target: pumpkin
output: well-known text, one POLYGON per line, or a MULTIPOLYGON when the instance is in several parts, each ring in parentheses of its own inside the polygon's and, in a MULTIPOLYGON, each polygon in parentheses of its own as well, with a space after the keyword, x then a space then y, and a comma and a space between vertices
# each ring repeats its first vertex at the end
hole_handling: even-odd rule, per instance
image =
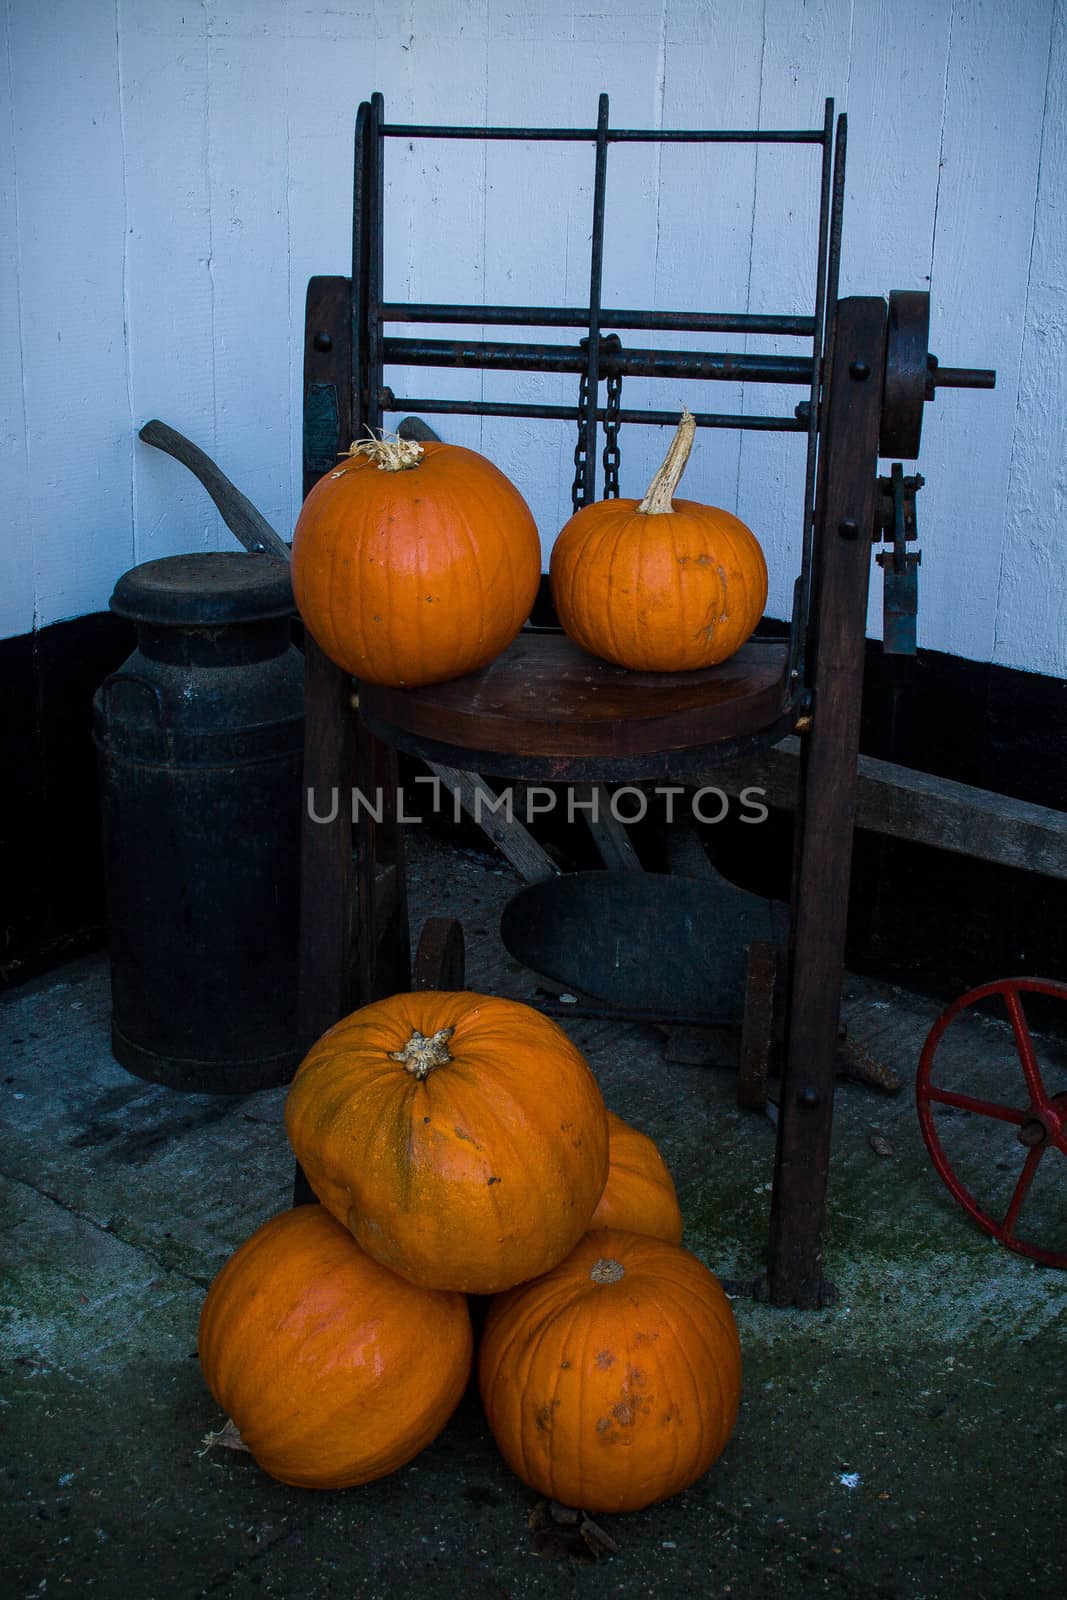
POLYGON ((423 1287, 490 1294, 554 1267, 582 1237, 604 1188, 608 1170, 607 1116, 599 1088, 586 1060, 555 1022, 520 1002, 470 993, 418 991, 375 1002, 348 1016, 323 1036, 300 1065, 287 1097, 286 1121, 290 1142, 315 1194, 373 1257, 423 1287))
POLYGON ((320 1205, 302 1205, 266 1222, 232 1254, 209 1288, 199 1320, 198 1353, 208 1387, 261 1469, 284 1483, 307 1488, 342 1488, 370 1481, 402 1467, 435 1438, 457 1406, 470 1375, 473 1341, 468 1309, 463 1296, 419 1289, 376 1263, 320 1205))
POLYGON ((675 1494, 694 1482, 720 1455, 735 1425, 741 1386, 740 1343, 729 1303, 718 1281, 694 1255, 665 1241, 609 1228, 588 1233, 565 1261, 533 1282, 519 1286, 491 1302, 479 1351, 479 1384, 489 1427, 508 1465, 528 1485, 546 1497, 593 1512, 632 1512, 675 1494))
POLYGON ((669 1169, 653 1140, 612 1112, 608 1110, 609 1150, 609 1172, 606 1186, 589 1225, 590 1229, 611 1227, 653 1236, 675 1245, 680 1244, 683 1233, 683 1220, 669 1169))
POLYGON ((639 671, 682 672, 713 666, 734 654, 749 637, 762 616, 767 596, 767 570, 760 544, 747 526, 726 510, 673 497, 688 458, 695 432, 695 419, 685 411, 664 461, 641 502, 622 498, 596 502, 579 510, 562 529, 551 554, 550 579, 555 608, 565 632, 585 650, 619 666, 639 671))
POLYGON ((414 688, 479 671, 509 645, 528 616, 540 582, 541 547, 534 519, 522 495, 501 471, 477 452, 457 445, 385 438, 352 445, 352 454, 313 486, 298 516, 292 550, 292 578, 295 601, 303 621, 324 653, 348 672, 371 683, 414 688))

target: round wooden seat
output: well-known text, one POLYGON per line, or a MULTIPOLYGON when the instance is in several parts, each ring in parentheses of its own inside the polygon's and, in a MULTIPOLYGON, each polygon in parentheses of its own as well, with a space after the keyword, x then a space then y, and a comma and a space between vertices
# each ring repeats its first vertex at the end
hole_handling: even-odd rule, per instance
POLYGON ((430 762, 507 776, 564 780, 584 778, 648 778, 694 771, 734 756, 755 743, 775 742, 791 730, 796 717, 788 697, 788 643, 782 640, 751 640, 726 663, 696 672, 676 674, 630 672, 587 654, 559 631, 524 630, 505 653, 477 674, 426 688, 406 690, 360 685, 360 714, 378 738, 430 762))

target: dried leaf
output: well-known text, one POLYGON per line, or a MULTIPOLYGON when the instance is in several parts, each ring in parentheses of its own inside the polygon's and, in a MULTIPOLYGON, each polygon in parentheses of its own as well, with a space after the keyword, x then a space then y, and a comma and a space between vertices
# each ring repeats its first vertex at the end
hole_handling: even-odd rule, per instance
POLYGON ((594 1555, 598 1556, 605 1553, 614 1554, 618 1552, 618 1544, 597 1524, 584 1514, 580 1526, 581 1535, 594 1555))

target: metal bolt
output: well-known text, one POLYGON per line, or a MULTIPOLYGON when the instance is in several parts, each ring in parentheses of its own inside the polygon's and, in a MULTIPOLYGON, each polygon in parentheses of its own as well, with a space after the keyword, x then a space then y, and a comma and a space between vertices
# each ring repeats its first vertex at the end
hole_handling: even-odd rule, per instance
POLYGON ((868 363, 860 360, 855 360, 850 364, 849 371, 851 377, 857 381, 865 381, 870 375, 870 367, 868 363))
POLYGON ((853 519, 844 519, 838 525, 838 532, 840 537, 846 540, 852 541, 858 538, 859 530, 857 522, 853 519))
POLYGON ((315 334, 313 338, 313 346, 316 351, 324 353, 330 352, 333 347, 333 342, 332 337, 328 332, 320 331, 315 334))
POLYGON ((819 1093, 813 1086, 809 1085, 801 1089, 798 1093, 797 1097, 798 1103, 806 1107, 813 1108, 819 1105, 821 1098, 819 1093))

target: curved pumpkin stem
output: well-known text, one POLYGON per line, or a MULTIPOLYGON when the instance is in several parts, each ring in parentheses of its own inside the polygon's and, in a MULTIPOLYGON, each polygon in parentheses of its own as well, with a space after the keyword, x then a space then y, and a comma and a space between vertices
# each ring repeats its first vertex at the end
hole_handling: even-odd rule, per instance
POLYGON ((589 1275, 591 1280, 599 1285, 606 1285, 620 1281, 625 1275, 625 1270, 622 1264, 615 1258, 602 1258, 598 1259, 591 1269, 589 1275))
POLYGON ((402 1050, 389 1053, 389 1059, 403 1063, 406 1070, 420 1080, 425 1079, 435 1067, 449 1063, 452 1059, 447 1048, 447 1041, 455 1031, 453 1027, 445 1027, 431 1036, 425 1036, 418 1030, 414 1030, 408 1042, 402 1050))
POLYGON ((695 436, 696 424, 693 414, 686 408, 683 412, 675 434, 662 464, 652 479, 647 492, 637 509, 641 513, 653 515, 672 512, 672 501, 688 460, 695 436))
POLYGON ((232 1419, 228 1418, 223 1427, 218 1430, 210 1431, 203 1437, 201 1450, 196 1453, 202 1456, 215 1446, 241 1451, 250 1452, 239 1431, 232 1419))
POLYGON ((422 444, 412 439, 403 439, 396 435, 383 432, 380 438, 372 437, 366 440, 353 442, 347 453, 349 457, 359 455, 365 456, 376 463, 380 470, 391 471, 404 471, 418 466, 424 453, 422 444))

